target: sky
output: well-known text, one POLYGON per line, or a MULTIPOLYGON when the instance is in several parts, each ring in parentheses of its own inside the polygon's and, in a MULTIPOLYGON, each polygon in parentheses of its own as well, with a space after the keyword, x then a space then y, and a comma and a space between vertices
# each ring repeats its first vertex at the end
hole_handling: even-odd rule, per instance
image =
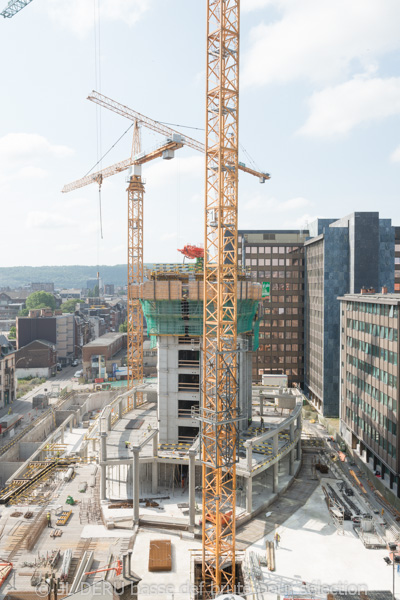
MULTIPOLYGON (((132 122, 85 99, 93 88, 155 120, 174 124, 174 128, 204 142, 206 39, 206 0, 34 0, 10 20, 0 17, 0 140, 1 266, 33 265, 118 264, 127 261, 127 215, 126 172, 105 180, 100 194, 96 184, 62 195, 63 185, 82 177, 111 149, 97 168, 106 167, 131 155, 132 129, 113 147, 132 122)), ((353 211, 376 211, 400 227, 400 16, 399 0, 241 0, 241 21, 239 159, 271 174, 271 180, 260 186, 256 178, 241 172, 239 188, 239 229, 305 229, 316 217, 339 218, 353 211)), ((142 167, 146 185, 144 224, 144 261, 149 262, 182 261, 176 248, 203 243, 204 155, 183 147, 171 161, 156 160, 142 167)), ((145 151, 164 141, 161 136, 142 127, 142 146, 145 151)), ((8 1, 1 0, 1 10, 8 1)))

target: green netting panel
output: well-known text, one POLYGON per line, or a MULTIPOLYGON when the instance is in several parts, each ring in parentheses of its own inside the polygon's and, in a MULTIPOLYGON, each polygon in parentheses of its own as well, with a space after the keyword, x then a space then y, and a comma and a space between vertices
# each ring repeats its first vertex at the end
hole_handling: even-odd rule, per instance
POLYGON ((258 318, 254 323, 253 330, 254 335, 253 340, 253 351, 254 351, 258 350, 259 346, 259 334, 260 322, 258 318))
MULTIPOLYGON (((147 331, 150 336, 163 335, 172 335, 183 336, 187 335, 200 336, 203 334, 203 302, 191 300, 142 300, 141 303, 147 323, 147 331)), ((243 333, 252 331, 255 314, 257 310, 258 304, 257 300, 245 299, 247 300, 238 300, 238 333, 243 333)), ((152 348, 155 344, 154 339, 152 336, 152 348)))

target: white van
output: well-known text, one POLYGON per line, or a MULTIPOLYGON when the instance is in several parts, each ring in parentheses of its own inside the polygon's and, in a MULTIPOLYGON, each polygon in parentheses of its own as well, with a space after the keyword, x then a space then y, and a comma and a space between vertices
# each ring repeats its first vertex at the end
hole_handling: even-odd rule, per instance
POLYGON ((74 373, 74 377, 79 378, 83 376, 83 370, 79 370, 74 373))

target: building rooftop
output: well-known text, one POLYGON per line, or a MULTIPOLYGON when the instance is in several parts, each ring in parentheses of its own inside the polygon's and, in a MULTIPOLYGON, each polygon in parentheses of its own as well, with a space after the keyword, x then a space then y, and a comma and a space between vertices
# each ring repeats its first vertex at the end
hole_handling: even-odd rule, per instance
POLYGON ((113 344, 117 340, 121 338, 126 334, 119 332, 109 332, 90 342, 83 347, 86 348, 97 347, 102 346, 102 347, 113 344))
POLYGON ((338 300, 352 301, 373 302, 379 302, 392 304, 396 303, 400 304, 400 293, 370 293, 366 293, 350 294, 346 294, 343 296, 339 296, 338 300))

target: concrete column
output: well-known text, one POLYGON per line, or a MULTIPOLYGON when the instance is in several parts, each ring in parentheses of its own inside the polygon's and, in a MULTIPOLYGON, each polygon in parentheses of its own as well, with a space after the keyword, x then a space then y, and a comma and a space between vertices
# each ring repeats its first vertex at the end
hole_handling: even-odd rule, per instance
POLYGON ((61 432, 61 444, 64 444, 64 427, 62 427, 61 432))
POLYGON ((153 438, 153 457, 155 457, 155 459, 158 455, 158 443, 159 435, 158 431, 157 431, 153 438))
POLYGON ((252 511, 252 478, 251 476, 246 479, 246 512, 250 514, 252 511))
MULTIPOLYGON (((277 461, 273 466, 273 485, 272 489, 273 493, 277 493, 278 489, 279 477, 278 475, 279 471, 279 461, 277 461)), ((273 455, 277 457, 279 444, 278 439, 278 430, 274 435, 272 441, 273 451, 273 455)))
POLYGON ((260 399, 260 415, 263 416, 264 414, 264 398, 262 394, 261 393, 259 397, 260 399))
POLYGON ((118 405, 118 415, 119 419, 122 419, 123 417, 123 401, 121 400, 118 405))
POLYGON ((245 442, 246 452, 247 468, 250 473, 251 473, 252 467, 252 446, 251 442, 245 442))
POLYGON ((71 419, 69 425, 70 429, 70 433, 72 433, 73 425, 73 419, 71 419))
POLYGON ((196 450, 190 448, 189 453, 189 528, 194 528, 195 524, 195 464, 196 450))
POLYGON ((137 397, 136 390, 132 390, 132 397, 133 409, 136 409, 137 407, 137 397))
MULTIPOLYGON (((295 453, 293 448, 289 453, 289 475, 293 475, 294 471, 294 467, 295 453)), ((294 422, 293 420, 290 424, 290 443, 294 443, 295 433, 295 427, 294 422)))
POLYGON ((106 473, 107 449, 106 445, 107 441, 107 434, 103 431, 100 438, 100 463, 101 469, 100 492, 100 500, 106 500, 106 473))
POLYGON ((92 451, 95 452, 96 452, 96 439, 94 438, 90 441, 92 441, 92 451))
POLYGON ((139 462, 140 446, 136 446, 132 448, 133 452, 133 525, 138 524, 139 520, 139 502, 140 492, 139 469, 140 467, 139 462))
POLYGON ((153 452, 152 475, 152 494, 156 494, 158 490, 158 464, 157 460, 158 452, 158 431, 154 436, 152 442, 153 440, 153 452))
POLYGON ((107 431, 111 431, 112 428, 111 417, 112 419, 111 410, 107 418, 107 431))
POLYGON ((301 460, 302 453, 301 448, 301 440, 299 437, 299 439, 296 446, 296 460, 301 460))

